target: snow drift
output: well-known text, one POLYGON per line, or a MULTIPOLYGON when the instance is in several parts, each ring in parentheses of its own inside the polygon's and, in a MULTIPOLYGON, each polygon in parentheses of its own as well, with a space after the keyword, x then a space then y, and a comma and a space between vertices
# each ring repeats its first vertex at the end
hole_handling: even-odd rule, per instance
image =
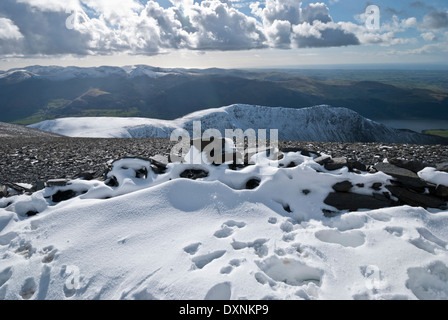
MULTIPOLYGON (((143 159, 122 159, 114 163, 108 178, 116 177, 115 183, 99 181, 72 180, 65 186, 50 186, 33 194, 0 199, 0 299, 303 299, 448 299, 448 229, 448 212, 404 206, 378 210, 362 210, 328 218, 323 215, 322 209, 334 209, 322 203, 334 184, 349 179, 358 185, 381 181, 385 186, 392 177, 380 172, 373 174, 349 172, 347 168, 329 171, 301 153, 287 153, 282 160, 271 160, 261 153, 255 157, 256 165, 233 171, 226 166, 179 164, 169 164, 165 173, 155 174, 143 159), (180 178, 182 172, 195 169, 205 171, 208 176, 194 180, 180 178), (247 181, 255 178, 260 181, 259 186, 251 190, 245 188, 247 181), (295 167, 287 166, 294 161, 295 167)), ((426 170, 421 174, 435 180, 433 173, 426 170)), ((356 187, 359 193, 366 192, 367 188, 356 187)))

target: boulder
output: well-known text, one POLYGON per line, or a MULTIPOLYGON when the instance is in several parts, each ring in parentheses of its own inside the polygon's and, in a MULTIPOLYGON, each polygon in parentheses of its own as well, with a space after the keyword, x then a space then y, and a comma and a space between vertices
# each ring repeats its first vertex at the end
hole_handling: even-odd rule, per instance
POLYGON ((444 163, 440 163, 436 165, 436 170, 439 171, 448 172, 448 162, 442 162, 444 163))
POLYGON ((424 192, 426 188, 430 188, 434 186, 423 180, 414 172, 410 170, 396 166, 392 164, 388 163, 378 163, 373 167, 378 171, 380 171, 386 174, 391 176, 402 185, 407 188, 412 189, 419 192, 424 192))
POLYGON ((417 193, 400 186, 386 186, 387 189, 404 204, 415 207, 432 208, 444 209, 447 203, 446 201, 435 196, 427 194, 423 194, 417 193))
POLYGON ((9 196, 8 195, 8 188, 4 185, 0 185, 0 198, 5 197, 9 196))
POLYGON ((181 179, 182 178, 185 178, 194 180, 208 177, 208 172, 207 172, 203 170, 188 169, 184 171, 180 174, 181 179))
POLYGON ((389 163, 398 167, 406 169, 411 171, 415 173, 417 173, 425 168, 431 166, 422 162, 416 161, 403 160, 401 159, 393 158, 388 160, 389 163))
POLYGON ((443 185, 440 185, 436 187, 434 194, 439 197, 444 199, 448 199, 448 187, 443 185))
POLYGON ((247 181, 246 185, 246 189, 251 190, 255 189, 256 188, 260 185, 261 181, 260 179, 255 178, 253 179, 249 179, 251 180, 247 181))
POLYGON ((356 211, 360 209, 369 209, 373 210, 378 209, 395 206, 398 204, 393 201, 388 199, 378 199, 372 196, 358 194, 354 193, 342 192, 334 192, 329 194, 327 198, 323 202, 328 205, 336 208, 339 210, 343 210, 356 211))
POLYGON ((315 162, 321 165, 324 165, 332 161, 332 160, 331 156, 327 155, 322 155, 324 156, 320 156, 314 159, 315 162))
POLYGON ((366 165, 365 165, 359 161, 355 160, 348 160, 347 162, 347 166, 348 166, 350 171, 358 170, 361 171, 366 171, 368 170, 366 165))
POLYGON ((348 162, 346 158, 342 157, 338 158, 332 158, 331 161, 328 162, 324 164, 325 169, 331 171, 340 169, 346 166, 348 166, 348 162))
POLYGON ((77 196, 77 194, 76 192, 72 190, 68 190, 64 191, 58 190, 53 196, 52 194, 51 200, 56 203, 63 202, 61 201, 66 201, 77 196))
POLYGON ((67 179, 51 179, 53 180, 48 180, 45 185, 47 186, 45 187, 63 187, 67 185, 68 181, 67 179))
POLYGON ((349 181, 347 180, 342 182, 334 184, 332 187, 335 191, 340 192, 348 192, 353 188, 353 184, 349 181))

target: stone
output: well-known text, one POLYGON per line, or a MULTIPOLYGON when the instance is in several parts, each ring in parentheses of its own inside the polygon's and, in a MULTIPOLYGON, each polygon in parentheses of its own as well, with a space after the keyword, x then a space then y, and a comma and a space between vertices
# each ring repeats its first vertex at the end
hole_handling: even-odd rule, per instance
POLYGON ((347 163, 347 165, 350 171, 358 170, 361 171, 366 171, 368 170, 366 165, 365 165, 359 161, 355 160, 348 160, 347 163))
POLYGON ((448 162, 442 162, 444 163, 440 163, 436 165, 436 170, 439 171, 448 172, 448 162))
POLYGON ((349 180, 334 184, 332 187, 333 189, 338 192, 348 192, 353 188, 353 184, 349 181, 347 181, 349 180))
POLYGON ((308 189, 304 189, 303 191, 302 189, 302 193, 305 195, 307 195, 311 193, 312 192, 308 189))
POLYGON ((324 164, 325 169, 331 171, 340 169, 346 166, 348 166, 348 163, 346 158, 341 157, 339 158, 332 158, 331 161, 328 162, 324 164))
POLYGON ((51 179, 46 182, 46 187, 62 187, 67 186, 68 180, 66 179, 51 179))
POLYGON ((315 162, 321 165, 324 165, 332 161, 332 160, 331 156, 325 155, 318 157, 314 159, 315 162))
POLYGON ((407 169, 415 173, 417 173, 422 170, 429 166, 429 165, 422 162, 416 161, 403 160, 401 159, 393 158, 388 160, 389 163, 399 167, 402 168, 407 169))
POLYGON ((203 170, 188 169, 184 171, 180 174, 181 179, 182 178, 186 178, 194 180, 208 177, 208 172, 207 172, 203 170))
POLYGON ((246 189, 251 190, 255 189, 256 188, 260 185, 261 180, 257 179, 249 179, 251 180, 247 181, 246 185, 246 189))
POLYGON ((380 191, 382 187, 382 183, 376 182, 378 183, 373 183, 371 187, 373 190, 380 191))
POLYGON ((369 209, 373 210, 395 206, 398 204, 390 200, 378 199, 372 196, 364 195, 353 193, 334 192, 329 194, 327 198, 323 202, 328 205, 336 208, 340 210, 356 211, 360 209, 369 209))
POLYGON ((119 185, 119 183, 116 177, 114 176, 107 178, 105 182, 104 181, 105 185, 106 185, 110 187, 118 187, 119 185))
POLYGON ((434 194, 439 197, 441 198, 448 199, 448 187, 443 185, 438 185, 435 190, 434 194))
POLYGON ((0 185, 0 198, 5 197, 9 196, 8 195, 8 188, 4 185, 0 185))
POLYGON ((431 208, 435 208, 442 209, 446 207, 446 201, 435 196, 427 194, 420 194, 409 190, 403 187, 399 186, 386 186, 387 189, 404 204, 415 207, 431 208))
POLYGON ((386 163, 379 163, 374 166, 375 169, 393 177, 402 185, 419 192, 424 192, 425 188, 429 188, 434 186, 423 180, 414 172, 410 170, 396 166, 392 164, 386 163))
POLYGON ((75 176, 75 178, 80 179, 87 180, 85 181, 90 181, 94 179, 95 178, 94 175, 96 173, 90 172, 82 172, 75 176))
POLYGON ((69 199, 74 198, 77 194, 76 192, 72 190, 69 190, 63 191, 60 190, 53 195, 52 194, 51 200, 56 203, 69 200, 69 199))

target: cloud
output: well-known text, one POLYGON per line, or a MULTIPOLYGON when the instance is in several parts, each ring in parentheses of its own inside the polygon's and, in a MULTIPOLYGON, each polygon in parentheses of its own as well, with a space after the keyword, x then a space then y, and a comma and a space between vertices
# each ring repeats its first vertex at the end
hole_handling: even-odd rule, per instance
POLYGON ((426 29, 439 29, 448 28, 448 12, 446 11, 433 11, 424 16, 423 20, 422 27, 426 29))
MULTIPOLYGON (((151 55, 179 49, 202 51, 221 50, 244 50, 264 48, 317 48, 369 44, 391 45, 403 43, 407 40, 395 38, 395 33, 415 26, 416 22, 415 18, 400 20, 396 17, 380 31, 376 32, 369 31, 363 24, 356 24, 349 22, 335 22, 330 13, 330 9, 324 2, 312 3, 293 0, 266 0, 258 2, 251 2, 244 0, 170 0, 163 7, 155 0, 0 0, 0 22, 5 26, 0 29, 0 54, 45 55, 105 55, 119 53, 151 55), (251 14, 246 11, 249 6, 251 14)), ((425 23, 429 26, 440 26, 444 24, 443 16, 428 14, 425 23)))
POLYGON ((0 18, 0 39, 7 40, 18 40, 23 38, 23 36, 20 31, 18 27, 16 26, 12 20, 5 18, 0 18))

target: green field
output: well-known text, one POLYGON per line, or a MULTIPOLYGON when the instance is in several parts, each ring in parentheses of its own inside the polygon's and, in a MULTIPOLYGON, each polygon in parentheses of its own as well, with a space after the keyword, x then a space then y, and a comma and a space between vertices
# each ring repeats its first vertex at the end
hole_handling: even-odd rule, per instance
POLYGON ((448 130, 444 130, 446 129, 442 130, 427 130, 423 131, 423 133, 433 135, 442 137, 447 138, 448 138, 448 130))

